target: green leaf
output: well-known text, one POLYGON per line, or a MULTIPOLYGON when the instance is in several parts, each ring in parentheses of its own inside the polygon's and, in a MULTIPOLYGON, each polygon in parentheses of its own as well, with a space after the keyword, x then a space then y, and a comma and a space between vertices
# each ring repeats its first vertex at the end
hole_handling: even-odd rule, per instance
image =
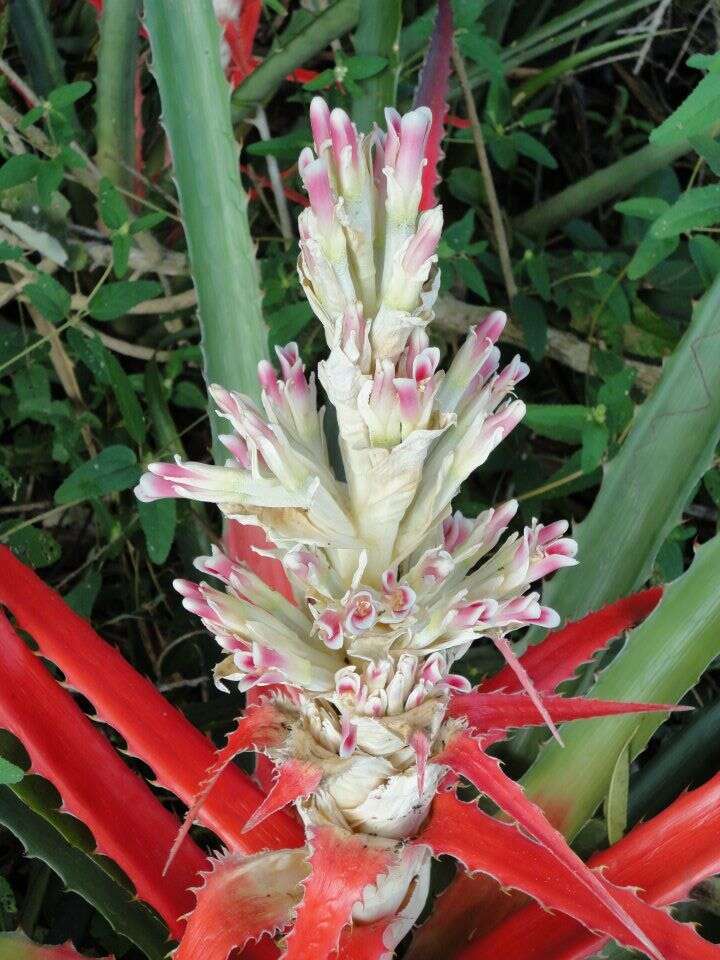
POLYGON ((8 785, 0 788, 0 823, 21 841, 29 857, 37 858, 48 865, 60 878, 66 889, 74 891, 99 911, 116 932, 128 938, 151 960, 163 960, 167 953, 167 929, 151 910, 90 856, 70 843, 58 830, 41 815, 28 807, 14 794, 8 785))
POLYGON ((688 247, 691 257, 697 268, 704 285, 708 288, 720 273, 720 245, 709 237, 702 235, 696 235, 689 240, 688 247))
POLYGON ((172 546, 175 534, 177 518, 176 501, 172 499, 166 499, 148 503, 138 502, 137 506, 150 560, 156 565, 163 564, 166 560, 172 546))
POLYGON ((465 257, 459 257, 453 261, 453 266, 465 285, 487 303, 490 299, 488 290, 481 272, 473 261, 465 257))
POLYGON ((540 360, 544 354, 547 342, 547 331, 548 327, 545 309, 541 301, 523 294, 519 294, 513 299, 512 306, 513 314, 520 323, 523 331, 523 337, 527 347, 533 359, 540 360))
POLYGON ((613 844, 619 841, 624 834, 627 825, 628 809, 629 774, 629 742, 619 754, 611 777, 607 795, 605 801, 605 816, 609 843, 613 844))
POLYGON ((132 439, 140 445, 145 441, 146 427, 143 411, 130 379, 122 367, 116 356, 108 350, 96 335, 88 336, 76 330, 69 330, 68 339, 74 354, 90 369, 98 383, 111 387, 117 402, 123 422, 132 439))
POLYGON ((48 97, 48 101, 54 109, 61 109, 71 105, 80 99, 92 90, 92 84, 88 81, 77 81, 57 88, 50 93, 48 97))
POLYGON ((90 618, 94 605, 102 586, 102 576, 98 570, 90 570, 83 577, 69 592, 63 595, 65 602, 80 616, 86 619, 90 618))
POLYGON ((48 369, 44 366, 37 363, 30 366, 20 368, 13 378, 13 386, 18 403, 17 413, 21 418, 27 417, 45 422, 47 420, 51 401, 50 383, 48 369))
POLYGON ((503 79, 505 72, 505 67, 501 58, 501 49, 496 41, 477 31, 476 30, 459 33, 457 40, 460 50, 464 57, 483 67, 489 74, 492 79, 503 79))
POLYGON ((198 386, 190 381, 183 380, 175 384, 172 395, 172 402, 176 405, 185 408, 203 410, 207 404, 207 399, 204 393, 200 390, 198 386))
POLYGON ((0 240, 0 262, 21 259, 24 255, 22 248, 3 240, 0 240))
POLYGON ((303 91, 313 92, 325 89, 335 82, 335 73, 334 69, 326 69, 313 78, 309 81, 303 84, 303 91))
POLYGON ((160 296, 163 292, 162 286, 154 281, 137 280, 139 281, 120 281, 107 284, 99 289, 92 297, 89 304, 89 313, 95 319, 101 321, 113 320, 123 316, 139 303, 160 296))
POLYGON ((117 230, 130 220, 130 214, 127 206, 122 196, 109 179, 103 177, 100 182, 99 191, 99 211, 104 224, 111 230, 117 230))
POLYGON ((15 525, 16 521, 5 521, 0 526, 0 537, 23 562, 34 569, 42 568, 54 564, 60 559, 61 549, 56 540, 46 531, 30 525, 21 528, 12 533, 6 533, 15 525))
MULTIPOLYGON (((720 537, 716 536, 698 549, 688 572, 667 587, 658 608, 629 635, 624 647, 589 690, 589 698, 676 704, 720 652, 720 593, 717 589, 717 572, 720 562, 720 537)), ((555 825, 568 837, 573 837, 606 797, 618 757, 630 742, 630 759, 635 758, 665 718, 661 713, 596 719, 562 726, 563 748, 549 742, 522 781, 529 796, 549 811, 554 811, 555 825)), ((588 571, 586 559, 583 583, 592 609, 599 607, 597 590, 586 589, 598 571, 595 565, 588 571)), ((605 568, 615 567, 627 548, 623 539, 610 554, 602 547, 605 568)), ((636 528, 622 502, 616 498, 613 507, 618 526, 636 528)), ((649 499, 650 509, 657 512, 665 507, 649 499)), ((559 587, 567 591, 567 579, 559 587)))
POLYGON ((5 190, 25 183, 33 179, 41 168, 43 161, 38 157, 32 154, 22 154, 9 158, 0 169, 0 190, 5 190))
POLYGON ((585 406, 568 404, 528 404, 523 424, 537 434, 558 441, 574 445, 582 443, 582 432, 592 415, 591 410, 585 406))
POLYGON ((549 301, 552 296, 551 280, 546 257, 544 253, 537 254, 530 250, 527 250, 524 257, 523 262, 530 280, 536 292, 541 296, 543 300, 549 301))
POLYGON ((25 774, 23 770, 0 756, 0 785, 6 785, 18 783, 22 780, 25 774))
POLYGON ((663 214, 669 207, 668 202, 659 197, 634 197, 615 204, 614 209, 625 216, 640 218, 640 219, 653 221, 663 214))
POLYGON ((716 176, 720 175, 720 144, 714 138, 709 135, 698 134, 689 138, 693 148, 705 161, 716 176))
POLYGON ((270 325, 269 340, 269 348, 272 353, 275 345, 283 346, 299 334, 313 318, 312 310, 306 302, 290 304, 272 313, 269 318, 270 325))
POLYGON ((258 141, 247 146, 244 151, 249 155, 256 156, 271 156, 296 159, 298 154, 302 148, 312 143, 312 137, 309 131, 299 131, 267 140, 258 141))
POLYGON ((39 104, 30 109, 23 117, 18 124, 18 129, 22 132, 39 120, 45 116, 46 108, 44 104, 39 104))
POLYGON ((528 133, 521 131, 516 131, 511 134, 511 141, 515 149, 518 153, 535 161, 542 166, 551 169, 557 169, 557 162, 548 149, 539 141, 528 133))
POLYGON ((153 211, 139 217, 130 223, 130 234, 134 235, 142 231, 148 230, 152 229, 167 219, 167 214, 162 211, 153 211))
POLYGON ((677 248, 679 244, 679 237, 672 237, 665 239, 656 239, 649 231, 639 245, 628 266, 627 275, 630 280, 640 279, 670 256, 677 248))
POLYGON ((97 456, 76 468, 59 487, 55 494, 55 503, 62 504, 88 499, 99 498, 109 493, 122 491, 128 489, 136 484, 141 472, 134 452, 126 446, 118 445, 111 445, 102 450, 97 456))
POLYGON ((71 304, 71 295, 55 278, 48 274, 38 272, 34 281, 23 288, 23 293, 48 321, 56 325, 62 322, 69 312, 71 304))
POLYGON ((649 232, 654 239, 665 239, 678 236, 682 233, 699 228, 713 225, 720 220, 720 184, 694 188, 685 192, 678 200, 655 221, 649 232))
POLYGON ((387 58, 381 56, 371 55, 363 55, 348 58, 344 61, 344 65, 347 69, 349 77, 353 80, 363 80, 375 76, 384 70, 388 63, 387 58))
POLYGON ((453 251, 460 253, 464 251, 470 243, 474 231, 475 215, 473 209, 468 209, 462 218, 449 226, 444 231, 442 239, 453 251))
POLYGON ((581 467, 584 473, 592 473, 601 463, 606 450, 609 438, 609 433, 606 425, 591 420, 584 427, 582 433, 581 467))
POLYGON ((118 279, 122 279, 127 272, 129 262, 129 258, 132 244, 129 233, 121 231, 114 232, 111 238, 113 262, 113 268, 115 275, 118 279))
POLYGON ((689 138, 695 135, 706 133, 720 113, 720 76, 716 73, 708 73, 697 86, 676 110, 657 128, 650 134, 650 142, 659 145, 669 145, 689 138))
POLYGON ((42 161, 37 176, 37 180, 38 194, 42 205, 46 208, 50 207, 53 199, 53 194, 60 186, 64 177, 64 167, 61 158, 57 157, 51 160, 42 161))

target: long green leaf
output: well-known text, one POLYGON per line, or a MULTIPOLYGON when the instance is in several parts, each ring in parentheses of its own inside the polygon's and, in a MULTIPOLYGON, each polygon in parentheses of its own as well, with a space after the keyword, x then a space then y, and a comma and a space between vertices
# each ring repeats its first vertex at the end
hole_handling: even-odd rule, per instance
POLYGON ((716 282, 696 308, 690 327, 664 368, 655 392, 638 410, 632 429, 616 457, 606 466, 601 488, 588 517, 573 532, 578 542, 578 567, 558 572, 546 588, 543 599, 570 620, 578 618, 637 589, 647 577, 660 547, 677 522, 697 482, 709 467, 720 435, 720 280, 716 282))
POLYGON ((97 162, 100 169, 114 184, 130 189, 132 185, 135 142, 135 112, 134 108, 135 76, 139 42, 139 22, 140 0, 105 0, 100 23, 100 44, 98 54, 96 113, 97 162))
MULTIPOLYGON (((145 14, 153 55, 153 68, 160 92, 164 122, 172 150, 175 176, 186 232, 192 274, 198 298, 206 381, 258 396, 256 368, 266 351, 267 332, 263 320, 259 278, 247 216, 247 197, 240 184, 238 153, 230 119, 229 90, 220 62, 220 33, 210 0, 146 0, 145 14), (178 64, 182 64, 182 83, 178 82, 178 64)), ((215 416, 211 409, 216 458, 225 456, 218 446, 215 416)))
POLYGON ((76 892, 96 908, 106 919, 116 932, 126 937, 143 951, 150 960, 163 960, 168 950, 167 929, 146 905, 136 900, 133 894, 110 876, 93 859, 71 844, 43 818, 31 810, 5 785, 0 790, 0 822, 23 843, 28 856, 41 860, 57 873, 67 889, 76 892))
MULTIPOLYGON (((677 702, 720 652, 720 591, 716 588, 720 566, 720 535, 698 549, 690 569, 667 589, 660 604, 647 620, 629 635, 626 645, 592 687, 589 696, 620 701, 677 702)), ((629 742, 631 758, 640 752, 663 719, 662 715, 636 717, 606 718, 563 727, 564 747, 553 741, 543 751, 524 779, 525 789, 568 837, 574 836, 595 811, 606 795, 619 754, 629 742)))
POLYGON ((239 123, 251 114, 275 92, 286 76, 323 50, 331 41, 340 37, 351 29, 359 22, 360 0, 336 0, 325 10, 314 17, 306 27, 287 40, 281 35, 275 49, 258 69, 252 72, 235 91, 232 99, 234 123, 239 123))
POLYGON ((378 56, 386 59, 389 63, 381 72, 360 82, 361 94, 353 98, 351 115, 359 130, 370 131, 374 122, 382 123, 384 106, 395 106, 399 65, 399 38, 402 19, 402 5, 400 0, 361 0, 359 24, 353 39, 355 50, 358 56, 378 56))

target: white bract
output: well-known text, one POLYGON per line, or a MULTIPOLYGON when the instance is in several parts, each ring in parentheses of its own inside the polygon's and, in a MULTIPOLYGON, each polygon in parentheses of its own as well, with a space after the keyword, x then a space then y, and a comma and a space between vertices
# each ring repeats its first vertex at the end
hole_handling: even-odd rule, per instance
MULTIPOLYGON (((439 284, 436 250, 442 227, 441 207, 419 212, 424 146, 432 120, 424 107, 402 116, 387 109, 387 132, 360 137, 346 114, 316 98, 310 108, 315 151, 303 150, 298 164, 311 201, 300 217, 299 277, 325 333, 330 354, 319 366, 318 377, 336 410, 345 479, 337 478, 329 460, 313 375, 307 376, 295 343, 278 350, 279 375, 270 363, 261 362, 262 410, 246 397, 214 385, 209 389, 229 432, 221 438, 231 455, 224 467, 197 463, 151 464, 136 490, 139 498, 183 497, 217 503, 226 518, 264 528, 292 586, 295 604, 268 587, 247 565, 235 563, 217 549, 195 565, 217 584, 176 581, 184 603, 216 637, 225 655, 215 671, 219 685, 237 683, 242 690, 273 684, 286 684, 287 694, 277 698, 291 731, 281 747, 269 753, 277 763, 300 758, 323 772, 319 785, 296 804, 306 824, 329 824, 393 841, 413 835, 425 818, 444 768, 432 761, 458 722, 445 719, 449 695, 470 687, 452 668, 475 639, 490 638, 521 674, 505 636, 526 625, 556 626, 557 614, 541 604, 535 583, 558 568, 574 563, 575 542, 565 537, 567 523, 538 524, 507 534, 518 505, 513 500, 469 519, 451 511, 451 502, 466 479, 521 420, 525 407, 513 391, 529 369, 517 356, 501 370, 496 344, 507 318, 495 311, 469 335, 446 372, 426 333, 439 284)), ((380 907, 369 898, 355 914, 373 916, 402 902, 412 878, 424 889, 428 864, 416 852, 404 858, 394 882, 386 881, 380 907)))

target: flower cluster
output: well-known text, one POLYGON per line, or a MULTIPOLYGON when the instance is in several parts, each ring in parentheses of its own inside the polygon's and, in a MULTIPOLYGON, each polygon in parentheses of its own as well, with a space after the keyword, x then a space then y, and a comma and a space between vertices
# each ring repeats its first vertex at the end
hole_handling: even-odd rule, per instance
POLYGON ((502 368, 497 343, 507 317, 494 311, 468 337, 446 371, 426 332, 439 284, 436 250, 442 226, 442 209, 419 210, 424 147, 432 120, 423 107, 402 116, 386 110, 387 131, 361 137, 346 114, 316 98, 310 110, 315 150, 303 150, 298 164, 311 204, 300 216, 299 276, 309 301, 325 331, 330 355, 319 365, 318 376, 337 413, 344 477, 338 477, 330 464, 313 375, 307 375, 295 343, 277 350, 279 373, 269 362, 260 363, 262 409, 249 398, 213 385, 209 392, 230 431, 220 438, 230 454, 225 466, 180 462, 151 464, 136 490, 139 498, 182 497, 217 503, 226 518, 264 528, 292 587, 295 604, 268 587, 245 565, 233 562, 217 549, 195 562, 199 570, 219 583, 176 581, 184 603, 216 637, 225 655, 216 669, 217 683, 250 687, 284 684, 287 694, 274 695, 289 719, 289 733, 281 745, 268 751, 277 764, 299 759, 321 772, 313 790, 296 799, 306 824, 332 823, 350 831, 394 840, 411 836, 423 822, 444 768, 432 762, 458 724, 446 715, 450 696, 470 689, 452 667, 474 641, 484 637, 495 643, 533 695, 506 635, 526 625, 556 626, 558 616, 540 603, 537 581, 574 561, 575 546, 562 522, 507 533, 518 506, 513 500, 470 519, 450 509, 459 487, 521 420, 525 407, 513 392, 529 369, 517 356, 502 368))

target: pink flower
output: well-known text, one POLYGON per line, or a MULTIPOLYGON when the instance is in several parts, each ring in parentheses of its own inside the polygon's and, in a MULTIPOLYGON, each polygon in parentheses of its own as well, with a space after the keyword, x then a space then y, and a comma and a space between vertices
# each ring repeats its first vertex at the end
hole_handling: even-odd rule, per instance
POLYGON ((355 633, 370 629, 376 623, 378 612, 376 603, 369 591, 363 590, 354 594, 345 605, 343 622, 346 630, 355 633))
POLYGON ((328 609, 318 617, 315 623, 315 628, 318 632, 323 642, 329 649, 338 650, 342 648, 343 644, 343 634, 342 623, 340 615, 336 610, 328 609))

